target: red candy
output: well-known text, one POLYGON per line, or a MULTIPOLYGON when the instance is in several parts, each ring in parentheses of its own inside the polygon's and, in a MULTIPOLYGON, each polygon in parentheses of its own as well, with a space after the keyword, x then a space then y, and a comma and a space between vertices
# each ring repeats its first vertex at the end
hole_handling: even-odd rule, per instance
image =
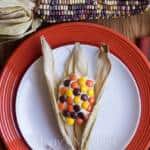
POLYGON ((87 80, 86 83, 86 84, 88 87, 92 87, 94 84, 95 83, 91 80, 87 80))
POLYGON ((79 125, 83 124, 84 120, 79 118, 76 120, 76 121, 78 125, 79 125))

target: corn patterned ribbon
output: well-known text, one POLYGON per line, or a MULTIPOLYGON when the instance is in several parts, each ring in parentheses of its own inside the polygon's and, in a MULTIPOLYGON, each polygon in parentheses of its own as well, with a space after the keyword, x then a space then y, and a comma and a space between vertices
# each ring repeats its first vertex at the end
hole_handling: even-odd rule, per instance
POLYGON ((150 4, 149 0, 39 0, 38 2, 38 6, 36 10, 37 13, 44 21, 52 23, 59 22, 71 21, 86 20, 91 20, 101 18, 113 18, 121 16, 126 16, 135 15, 143 12, 148 9, 149 9, 150 4))

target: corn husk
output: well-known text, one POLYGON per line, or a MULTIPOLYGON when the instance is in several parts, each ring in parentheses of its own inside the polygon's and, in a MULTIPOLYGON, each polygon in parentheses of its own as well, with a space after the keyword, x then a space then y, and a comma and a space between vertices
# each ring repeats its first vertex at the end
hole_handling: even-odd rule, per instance
MULTIPOLYGON (((80 43, 76 42, 70 57, 69 58, 68 62, 66 63, 65 72, 65 76, 68 76, 73 73, 76 74, 78 74, 80 76, 87 76, 88 74, 88 66, 87 61, 84 55, 82 48, 80 47, 80 43)), ((82 140, 82 136, 85 126, 84 124, 80 126, 76 124, 74 124, 74 127, 70 131, 74 138, 71 138, 75 141, 72 141, 76 150, 80 149, 81 142, 82 140)))
POLYGON ((87 62, 84 56, 83 50, 81 49, 80 44, 78 41, 76 44, 75 42, 75 45, 67 62, 65 68, 65 76, 67 76, 71 74, 72 73, 79 74, 77 75, 83 76, 87 76, 88 72, 88 67, 87 62))
MULTIPOLYGON (((104 87, 104 85, 109 74, 111 67, 111 65, 107 55, 108 55, 107 47, 102 46, 98 54, 97 66, 96 81, 95 89, 96 103, 90 116, 86 124, 79 126, 76 123, 74 126, 70 126, 66 125, 65 120, 64 120, 62 115, 58 108, 57 103, 57 85, 55 81, 55 76, 54 71, 55 73, 54 64, 54 60, 53 56, 52 51, 43 37, 41 39, 42 48, 44 59, 44 72, 47 82, 50 94, 51 99, 51 103, 58 123, 58 126, 63 137, 68 145, 70 146, 71 150, 87 150, 90 139, 90 136, 94 125, 96 120, 96 116, 98 111, 100 99, 102 94, 102 90, 104 87)), ((67 76, 72 73, 74 73, 78 74, 82 76, 86 76, 88 75, 88 71, 87 62, 84 56, 83 51, 80 47, 80 43, 76 43, 72 52, 67 62, 66 63, 64 75, 67 76)))
POLYGON ((40 26, 42 22, 40 19, 36 18, 33 17, 33 13, 32 9, 34 8, 34 2, 33 2, 30 0, 10 0, 12 1, 6 0, 0 0, 0 44, 7 42, 16 40, 21 38, 35 31, 40 26))
POLYGON ((103 92, 104 87, 106 83, 106 81, 111 70, 111 65, 110 61, 108 57, 108 51, 109 49, 107 45, 103 44, 104 45, 100 46, 100 49, 98 53, 97 62, 96 82, 95 87, 95 92, 96 104, 95 104, 92 112, 85 127, 84 132, 82 137, 81 150, 86 150, 88 149, 88 145, 90 140, 90 136, 96 120, 97 113, 99 109, 100 100, 103 92))
POLYGON ((69 145, 72 150, 75 150, 75 148, 72 142, 72 139, 69 137, 72 135, 68 134, 69 130, 72 130, 66 126, 62 116, 60 112, 59 111, 57 104, 57 96, 56 92, 57 92, 56 90, 57 86, 55 82, 54 67, 54 59, 53 55, 52 50, 49 46, 45 39, 43 38, 45 37, 41 37, 42 53, 43 53, 44 63, 44 72, 46 79, 50 95, 50 97, 51 101, 50 101, 53 108, 54 114, 56 117, 56 118, 58 125, 60 131, 67 144, 69 145))

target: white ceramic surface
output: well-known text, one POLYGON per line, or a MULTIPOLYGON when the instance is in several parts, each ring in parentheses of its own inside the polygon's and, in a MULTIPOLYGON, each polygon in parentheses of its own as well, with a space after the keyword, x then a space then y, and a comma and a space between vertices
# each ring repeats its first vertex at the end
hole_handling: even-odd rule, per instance
MULTIPOLYGON (((109 55, 112 65, 112 69, 105 88, 103 95, 101 99, 101 103, 97 117, 97 120, 93 130, 89 148, 89 150, 119 150, 124 149, 126 145, 130 142, 137 128, 139 122, 141 109, 140 98, 138 89, 132 75, 126 66, 117 58, 111 54, 109 55)), ((66 150, 67 148, 60 135, 55 119, 53 115, 48 92, 47 87, 43 73, 42 58, 33 63, 24 75, 21 82, 17 93, 16 104, 16 111, 17 121, 21 132, 25 140, 32 149, 39 150, 45 150, 49 149, 60 150, 66 150)), ((56 71, 58 79, 62 75, 64 67, 65 62, 69 55, 72 48, 72 44, 67 46, 59 47, 54 51, 56 71)), ((93 46, 85 45, 81 45, 85 52, 85 57, 88 58, 89 66, 89 76, 94 78, 94 74, 96 67, 96 56, 98 48, 93 46)))

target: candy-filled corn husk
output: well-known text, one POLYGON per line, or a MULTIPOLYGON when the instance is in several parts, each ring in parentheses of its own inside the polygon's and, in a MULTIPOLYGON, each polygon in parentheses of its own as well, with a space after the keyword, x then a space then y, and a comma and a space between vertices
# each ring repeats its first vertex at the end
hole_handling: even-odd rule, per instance
MULTIPOLYGON (((62 114, 59 109, 57 104, 58 92, 57 94, 58 88, 58 86, 55 77, 54 59, 52 50, 44 38, 45 37, 41 37, 41 41, 42 49, 44 60, 44 72, 49 90, 50 95, 50 99, 58 125, 60 131, 64 139, 70 148, 72 150, 87 150, 88 148, 88 144, 90 140, 90 136, 95 122, 99 106, 99 104, 103 89, 111 69, 111 64, 108 57, 108 48, 104 45, 101 46, 99 52, 98 50, 97 64, 96 81, 95 90, 96 102, 91 113, 90 114, 89 119, 83 124, 79 126, 79 125, 75 124, 72 126, 67 125, 62 114)), ((86 59, 82 59, 84 55, 79 43, 76 43, 72 52, 66 64, 64 72, 64 78, 71 74, 77 74, 81 76, 88 76, 88 67, 86 59)))
MULTIPOLYGON (((86 58, 85 59, 84 54, 82 48, 81 50, 80 43, 75 43, 75 45, 72 52, 70 57, 67 63, 66 62, 65 72, 65 76, 69 76, 71 74, 76 74, 80 76, 87 76, 88 74, 88 66, 86 58)), ((80 126, 78 124, 74 124, 74 126, 72 127, 67 127, 72 129, 70 130, 72 137, 72 139, 71 137, 73 145, 74 146, 76 150, 80 149, 82 150, 81 147, 83 133, 86 125, 84 124, 80 126)))
POLYGON ((9 41, 13 41, 23 37, 33 32, 39 27, 41 23, 41 19, 34 18, 32 10, 33 9, 35 5, 34 4, 31 0, 26 0, 20 1, 22 0, 11 0, 13 1, 5 0, 1 0, 0 3, 0 43, 4 43, 9 41), (28 1, 28 5, 27 2, 27 1, 28 1))

